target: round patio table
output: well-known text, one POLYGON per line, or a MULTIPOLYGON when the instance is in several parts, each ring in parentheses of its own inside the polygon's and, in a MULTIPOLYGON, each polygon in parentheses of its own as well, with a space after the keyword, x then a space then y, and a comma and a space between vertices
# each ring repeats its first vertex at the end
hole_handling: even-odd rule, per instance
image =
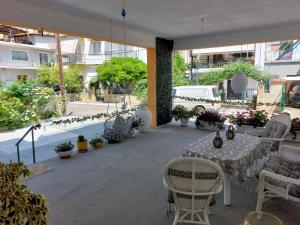
POLYGON ((213 140, 217 134, 213 132, 205 136, 192 143, 185 147, 182 153, 182 156, 187 157, 198 157, 208 159, 213 161, 217 163, 222 167, 224 174, 224 205, 231 205, 231 192, 230 188, 231 184, 231 176, 235 177, 239 180, 243 180, 244 177, 247 171, 259 157, 264 154, 260 150, 260 138, 254 136, 243 134, 237 133, 233 140, 227 140, 225 132, 219 132, 223 140, 223 146, 220 148, 215 148, 213 144, 213 140))
POLYGON ((284 225, 282 221, 277 217, 269 213, 263 212, 250 212, 246 217, 243 224, 241 225, 284 225))

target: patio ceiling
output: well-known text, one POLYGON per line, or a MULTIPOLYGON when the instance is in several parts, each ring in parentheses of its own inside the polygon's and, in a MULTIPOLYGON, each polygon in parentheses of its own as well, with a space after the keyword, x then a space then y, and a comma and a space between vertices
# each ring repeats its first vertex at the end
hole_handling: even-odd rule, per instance
MULTIPOLYGON (((149 47, 154 47, 154 37, 160 37, 174 40, 176 49, 182 49, 219 46, 225 45, 256 42, 279 39, 300 38, 300 7, 299 0, 201 0, 183 0, 124 0, 127 13, 126 21, 127 31, 127 40, 132 44, 149 47)), ((110 39, 109 17, 113 22, 113 41, 122 42, 122 24, 120 13, 122 6, 122 0, 29 0, 25 2, 21 0, 1 0, 0 21, 13 22, 17 24, 33 25, 50 29, 83 35, 106 40, 110 39)))

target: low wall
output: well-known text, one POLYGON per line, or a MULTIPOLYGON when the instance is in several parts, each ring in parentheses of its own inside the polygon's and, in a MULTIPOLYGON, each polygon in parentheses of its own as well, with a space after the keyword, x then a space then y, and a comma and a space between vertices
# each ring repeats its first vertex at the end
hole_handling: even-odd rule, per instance
MULTIPOLYGON (((108 91, 105 90, 104 93, 104 103, 118 103, 123 99, 124 95, 122 94, 108 94, 108 91)), ((132 104, 136 105, 138 104, 142 104, 146 103, 139 100, 134 96, 130 95, 126 95, 125 97, 125 101, 129 104, 129 101, 132 104)))
POLYGON ((92 92, 87 92, 89 93, 83 92, 79 93, 66 93, 66 100, 69 101, 75 101, 92 102, 96 102, 96 98, 95 94, 92 94, 92 92))

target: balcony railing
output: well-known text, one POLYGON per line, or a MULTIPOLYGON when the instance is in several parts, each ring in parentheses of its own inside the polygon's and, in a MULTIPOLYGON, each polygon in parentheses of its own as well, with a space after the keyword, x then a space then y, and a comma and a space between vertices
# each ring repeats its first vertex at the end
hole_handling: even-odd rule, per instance
MULTIPOLYGON (((215 68, 220 68, 227 64, 229 64, 240 59, 241 60, 248 60, 245 58, 234 58, 236 59, 231 59, 225 60, 214 62, 208 62, 203 60, 197 61, 193 63, 193 67, 194 69, 198 69, 215 68)), ((249 59, 248 61, 250 61, 249 59)))
POLYGON ((63 57, 63 62, 66 64, 81 64, 79 63, 86 64, 100 64, 106 59, 105 55, 87 55, 72 53, 68 53, 70 54, 64 54, 63 57))

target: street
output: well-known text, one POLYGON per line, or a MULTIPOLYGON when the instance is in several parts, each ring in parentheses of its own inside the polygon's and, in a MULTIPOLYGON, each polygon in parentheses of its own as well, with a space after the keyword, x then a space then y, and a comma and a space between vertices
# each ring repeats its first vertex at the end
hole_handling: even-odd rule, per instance
MULTIPOLYGON (((73 102, 68 102, 66 106, 67 106, 67 115, 80 116, 90 115, 94 115, 100 113, 107 113, 108 103, 93 103, 73 102)), ((110 103, 108 112, 113 112, 116 110, 116 106, 114 103, 110 103)), ((120 109, 121 104, 118 104, 118 109, 120 109)))

